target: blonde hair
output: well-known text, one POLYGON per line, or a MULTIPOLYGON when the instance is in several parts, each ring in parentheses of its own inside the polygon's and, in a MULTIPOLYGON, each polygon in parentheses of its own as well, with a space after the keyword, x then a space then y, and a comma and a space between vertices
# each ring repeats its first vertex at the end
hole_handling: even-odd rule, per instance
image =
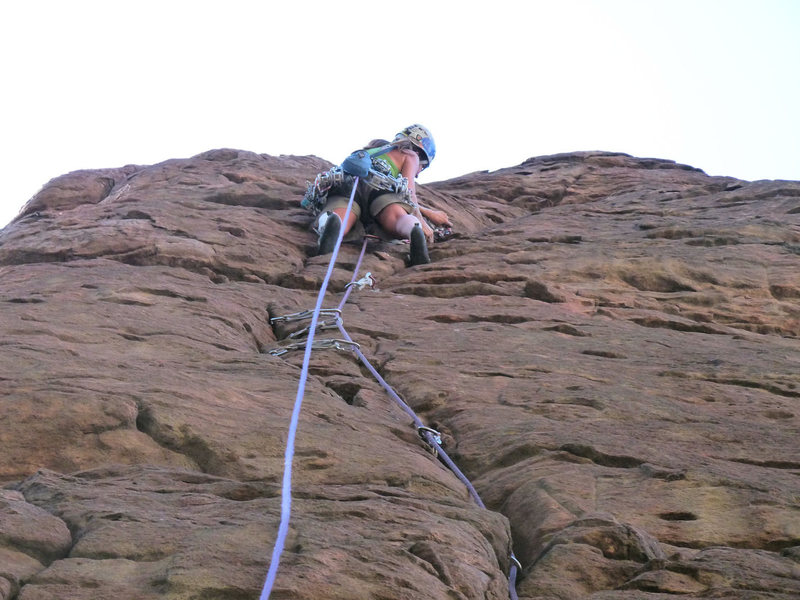
POLYGON ((397 149, 402 150, 414 150, 414 145, 407 139, 395 140, 393 143, 397 149))
POLYGON ((370 149, 383 147, 392 144, 396 149, 403 150, 410 150, 414 151, 415 146, 407 139, 397 139, 392 142, 386 141, 388 140, 377 138, 379 139, 374 139, 367 144, 363 149, 370 149))
POLYGON ((368 143, 363 149, 370 149, 377 148, 388 145, 390 143, 386 140, 382 139, 374 139, 368 143))

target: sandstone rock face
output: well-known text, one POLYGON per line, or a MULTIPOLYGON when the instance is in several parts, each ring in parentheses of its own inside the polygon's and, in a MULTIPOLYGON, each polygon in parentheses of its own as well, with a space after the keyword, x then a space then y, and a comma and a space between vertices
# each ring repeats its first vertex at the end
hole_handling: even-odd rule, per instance
MULTIPOLYGON (((431 248, 432 264, 406 269, 404 245, 370 241, 360 273, 371 272, 377 285, 353 292, 342 313, 343 324, 374 366, 426 423, 442 433, 444 448, 474 484, 489 510, 478 509, 459 480, 423 444, 408 419, 347 348, 314 351, 301 417, 294 463, 292 520, 272 599, 506 599, 510 550, 522 564, 516 592, 524 599, 797 598, 800 585, 800 183, 710 177, 696 169, 666 161, 597 152, 535 158, 515 167, 424 186, 422 201, 450 213, 457 236, 431 248)), ((277 157, 218 149, 186 160, 68 174, 52 181, 0 235, 0 393, 0 600, 258 598, 278 525, 284 449, 303 353, 269 354, 305 323, 271 323, 269 318, 313 308, 328 257, 314 257, 309 215, 298 206, 307 180, 331 165, 314 157, 277 157)), ((360 251, 360 243, 343 245, 325 307, 338 305, 360 251)))

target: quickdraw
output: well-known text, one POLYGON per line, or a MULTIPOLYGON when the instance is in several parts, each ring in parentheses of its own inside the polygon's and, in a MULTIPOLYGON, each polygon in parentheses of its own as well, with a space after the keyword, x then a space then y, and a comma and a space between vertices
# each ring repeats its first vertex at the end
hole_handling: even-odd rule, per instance
MULTIPOLYGON (((311 349, 328 349, 332 348, 338 350, 348 350, 352 351, 355 348, 360 348, 359 344, 351 340, 331 338, 326 338, 313 341, 311 345, 311 349)), ((268 353, 274 356, 281 356, 291 351, 298 350, 305 350, 307 342, 298 342, 288 345, 279 347, 268 351, 268 353)))
MULTIPOLYGON (((279 322, 290 322, 311 319, 314 314, 314 310, 306 310, 282 316, 270 318, 270 323, 273 324, 279 322)), ((321 316, 328 316, 341 317, 341 309, 322 309, 317 313, 321 316)))
POLYGON ((442 441, 441 434, 436 430, 432 428, 424 426, 418 426, 417 430, 418 434, 428 445, 432 453, 436 457, 438 457, 439 449, 442 445, 442 441))
MULTIPOLYGON (((320 331, 332 329, 336 329, 341 321, 339 317, 335 317, 335 318, 329 321, 322 321, 318 322, 317 326, 317 330, 320 331)), ((304 336, 310 331, 310 327, 306 327, 287 335, 288 339, 296 339, 304 336)))
POLYGON ((425 433, 429 433, 433 436, 433 440, 437 445, 442 446, 442 440, 440 432, 432 428, 425 426, 421 426, 417 428, 419 436, 425 438, 425 433))

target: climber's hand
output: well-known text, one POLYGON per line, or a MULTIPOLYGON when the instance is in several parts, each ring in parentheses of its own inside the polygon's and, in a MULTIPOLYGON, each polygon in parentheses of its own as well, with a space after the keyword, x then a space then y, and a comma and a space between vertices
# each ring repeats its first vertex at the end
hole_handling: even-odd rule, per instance
POLYGON ((431 221, 431 223, 437 226, 444 226, 453 227, 447 215, 444 211, 428 209, 425 216, 431 221))
POLYGON ((424 234, 428 244, 434 243, 434 230, 426 223, 424 219, 420 223, 424 234))

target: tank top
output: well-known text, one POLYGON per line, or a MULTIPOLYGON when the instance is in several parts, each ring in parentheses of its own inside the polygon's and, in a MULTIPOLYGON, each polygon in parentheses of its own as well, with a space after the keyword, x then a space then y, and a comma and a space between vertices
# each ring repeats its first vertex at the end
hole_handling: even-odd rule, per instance
MULTIPOLYGON (((399 168, 392 160, 387 153, 386 153, 372 159, 375 162, 380 161, 384 161, 388 167, 391 172, 391 176, 395 178, 399 176, 400 172, 399 168)), ((374 155, 379 151, 383 149, 383 146, 378 148, 374 148, 366 150, 370 156, 374 155)))

